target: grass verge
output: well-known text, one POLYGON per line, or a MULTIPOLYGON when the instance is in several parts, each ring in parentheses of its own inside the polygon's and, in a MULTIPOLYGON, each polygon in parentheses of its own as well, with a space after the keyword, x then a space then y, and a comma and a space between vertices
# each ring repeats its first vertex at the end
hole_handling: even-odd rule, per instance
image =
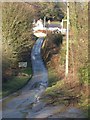
POLYGON ((49 87, 50 87, 56 84, 56 83, 59 79, 59 78, 56 72, 55 73, 55 69, 49 68, 48 69, 48 79, 49 87))
POLYGON ((59 81, 54 85, 52 87, 48 87, 46 90, 44 95, 46 99, 46 102, 49 104, 57 105, 63 103, 66 105, 68 105, 72 103, 74 104, 75 103, 79 100, 81 94, 79 92, 79 87, 77 84, 77 90, 74 89, 76 89, 74 85, 75 84, 71 85, 72 84, 67 82, 66 84, 64 80, 60 80, 62 81, 59 81))
POLYGON ((18 76, 14 76, 13 79, 9 80, 5 83, 3 85, 2 90, 2 94, 3 92, 2 97, 3 97, 7 96, 13 93, 14 92, 15 92, 21 88, 26 84, 28 84, 26 83, 30 80, 32 73, 31 68, 24 68, 20 70, 19 69, 19 73, 18 76))

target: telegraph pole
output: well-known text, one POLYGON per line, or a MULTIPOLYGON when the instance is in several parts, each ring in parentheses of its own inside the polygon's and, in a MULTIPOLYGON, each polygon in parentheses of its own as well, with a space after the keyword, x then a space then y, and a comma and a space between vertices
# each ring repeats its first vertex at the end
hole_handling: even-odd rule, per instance
POLYGON ((68 64, 69 52, 69 2, 67 0, 67 28, 66 41, 66 67, 65 76, 68 77, 68 64))
POLYGON ((44 18, 44 28, 46 24, 46 15, 44 18))

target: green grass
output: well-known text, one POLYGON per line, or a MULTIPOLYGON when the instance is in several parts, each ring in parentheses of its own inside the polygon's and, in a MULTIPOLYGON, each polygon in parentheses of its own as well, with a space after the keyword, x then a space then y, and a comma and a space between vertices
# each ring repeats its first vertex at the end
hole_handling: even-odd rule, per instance
POLYGON ((13 79, 8 80, 6 83, 3 83, 3 97, 7 96, 16 91, 23 87, 28 81, 31 77, 32 73, 31 68, 24 68, 26 69, 21 69, 19 73, 25 73, 26 75, 25 76, 21 74, 20 76, 14 76, 13 79))
POLYGON ((90 105, 89 103, 88 110, 88 116, 90 119, 90 105))
POLYGON ((61 103, 67 104, 68 102, 68 100, 64 100, 65 96, 67 99, 70 94, 69 92, 68 94, 67 88, 64 87, 64 82, 62 81, 58 81, 56 84, 51 87, 48 87, 45 92, 42 98, 43 98, 44 101, 49 104, 56 105, 63 104, 61 103))
POLYGON ((54 69, 50 69, 49 67, 48 72, 48 77, 49 87, 56 84, 56 83, 59 79, 54 69))
POLYGON ((32 74, 32 71, 30 67, 26 68, 22 69, 21 68, 20 73, 25 73, 29 75, 32 74))
POLYGON ((0 90, 0 100, 2 97, 2 92, 0 90))
POLYGON ((79 72, 80 82, 84 84, 89 84, 90 85, 89 77, 90 71, 88 70, 88 66, 85 66, 81 68, 80 67, 79 72))
POLYGON ((86 96, 83 98, 84 97, 81 98, 79 103, 78 106, 84 111, 85 115, 85 116, 90 118, 90 104, 88 99, 90 98, 86 96))

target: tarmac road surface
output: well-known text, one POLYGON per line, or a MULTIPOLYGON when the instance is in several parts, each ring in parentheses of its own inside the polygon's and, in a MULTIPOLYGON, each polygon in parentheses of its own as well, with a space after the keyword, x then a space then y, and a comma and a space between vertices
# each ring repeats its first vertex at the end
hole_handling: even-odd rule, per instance
POLYGON ((39 99, 42 94, 47 86, 48 84, 48 74, 43 62, 41 55, 41 47, 44 40, 44 38, 38 38, 35 44, 32 49, 31 56, 32 66, 33 72, 33 76, 31 80, 30 80, 26 86, 17 92, 8 97, 2 101, 2 117, 5 118, 26 118, 27 115, 31 113, 32 114, 33 114, 33 110, 37 108, 37 110, 41 108, 43 106, 44 108, 44 103, 40 102, 39 99), (40 105, 37 105, 38 104, 40 105))

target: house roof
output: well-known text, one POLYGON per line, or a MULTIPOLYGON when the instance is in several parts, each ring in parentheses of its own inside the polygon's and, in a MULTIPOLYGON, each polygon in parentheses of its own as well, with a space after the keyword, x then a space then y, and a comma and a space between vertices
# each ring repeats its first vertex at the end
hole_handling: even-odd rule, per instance
POLYGON ((61 25, 59 24, 48 24, 48 27, 52 28, 51 27, 55 28, 56 27, 61 28, 61 25))

